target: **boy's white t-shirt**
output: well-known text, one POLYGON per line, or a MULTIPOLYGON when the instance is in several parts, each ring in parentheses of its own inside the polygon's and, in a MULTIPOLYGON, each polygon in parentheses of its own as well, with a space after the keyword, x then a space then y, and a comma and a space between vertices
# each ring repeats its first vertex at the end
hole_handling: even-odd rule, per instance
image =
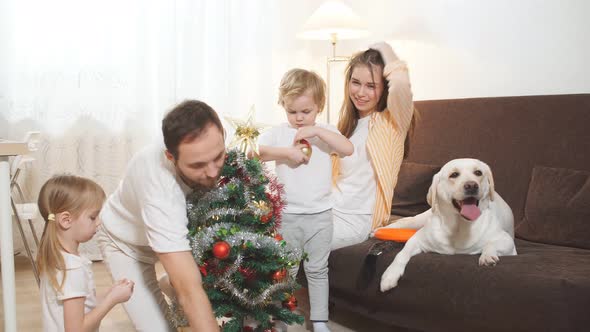
MULTIPOLYGON (((331 194, 332 170, 330 155, 332 151, 328 145, 316 136, 307 140, 312 147, 312 154, 308 163, 294 167, 283 161, 275 161, 275 172, 280 183, 284 185, 286 205, 283 213, 309 214, 322 212, 332 208, 331 194)), ((278 147, 292 147, 297 129, 292 127, 287 122, 263 132, 258 141, 259 145, 278 147)), ((338 133, 337 128, 331 125, 318 123, 316 126, 338 133)))
MULTIPOLYGON (((49 279, 45 274, 41 278, 40 290, 43 319, 43 331, 49 332, 64 331, 64 310, 63 301, 69 299, 81 297, 85 297, 84 306, 84 312, 87 313, 96 307, 96 296, 92 268, 92 262, 84 257, 62 252, 66 269, 65 280, 61 291, 57 292, 50 283, 49 279)), ((57 271, 57 278, 58 284, 60 284, 63 278, 63 271, 57 271)))
POLYGON ((136 259, 149 263, 154 263, 157 259, 155 253, 190 251, 187 226, 188 222, 186 207, 186 195, 192 190, 181 179, 177 174, 174 164, 165 157, 165 146, 161 143, 149 146, 138 152, 129 163, 124 177, 115 192, 109 196, 101 211, 100 217, 108 234, 125 253, 136 259))
POLYGON ((334 188, 333 196, 334 202, 334 210, 345 213, 352 214, 373 214, 375 203, 377 186, 377 182, 375 174, 366 145, 369 132, 369 125, 370 115, 360 119, 350 139, 354 146, 354 151, 352 155, 340 159, 340 176, 337 183, 337 188, 334 188))

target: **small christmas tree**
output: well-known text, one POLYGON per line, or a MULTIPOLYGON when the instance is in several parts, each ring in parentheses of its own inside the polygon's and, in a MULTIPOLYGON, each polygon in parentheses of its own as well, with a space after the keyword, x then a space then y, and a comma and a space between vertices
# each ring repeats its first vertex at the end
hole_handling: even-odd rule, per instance
MULTIPOLYGON (((192 253, 203 275, 203 284, 217 318, 224 317, 230 319, 222 325, 223 331, 231 331, 254 330, 250 327, 243 327, 243 321, 248 318, 258 321, 257 331, 271 331, 272 325, 271 318, 290 324, 303 322, 303 317, 292 312, 296 305, 296 301, 292 293, 299 286, 290 277, 287 271, 301 260, 302 256, 300 252, 289 247, 277 231, 279 225, 284 202, 281 197, 282 188, 275 179, 267 174, 258 159, 247 159, 241 151, 230 150, 227 154, 218 187, 206 192, 194 192, 187 197, 187 205, 192 253)), ((173 302, 171 319, 178 327, 186 323, 179 315, 179 307, 173 302)))

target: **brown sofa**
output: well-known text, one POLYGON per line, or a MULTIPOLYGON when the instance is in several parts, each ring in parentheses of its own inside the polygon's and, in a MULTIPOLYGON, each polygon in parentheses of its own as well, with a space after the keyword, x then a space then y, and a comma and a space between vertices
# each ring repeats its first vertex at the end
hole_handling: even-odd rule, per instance
POLYGON ((493 171, 496 189, 512 208, 515 218, 517 256, 503 257, 496 267, 479 267, 476 256, 462 255, 447 256, 433 253, 420 254, 411 259, 397 288, 385 293, 379 291, 379 278, 403 245, 392 242, 382 242, 374 239, 332 252, 329 263, 330 273, 330 300, 333 305, 351 310, 396 328, 391 330, 435 331, 590 331, 590 94, 574 95, 530 96, 424 101, 415 102, 421 118, 415 131, 409 156, 402 166, 394 199, 393 215, 414 215, 428 208, 425 198, 432 175, 450 159, 467 157, 480 159, 489 164, 493 171))

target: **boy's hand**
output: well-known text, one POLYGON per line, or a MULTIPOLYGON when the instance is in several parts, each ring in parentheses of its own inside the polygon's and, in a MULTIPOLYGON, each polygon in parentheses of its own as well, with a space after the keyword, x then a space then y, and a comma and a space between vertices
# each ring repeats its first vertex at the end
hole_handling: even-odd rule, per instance
POLYGON ((397 56, 392 48, 388 43, 384 42, 380 42, 375 44, 374 44, 369 47, 371 49, 378 50, 381 55, 385 64, 386 65, 393 62, 398 60, 398 56, 397 56))
POLYGON ((304 139, 312 138, 318 135, 321 128, 314 126, 306 126, 298 129, 294 139, 294 142, 296 145, 299 140, 304 139))
POLYGON ((122 303, 128 301, 132 294, 133 293, 134 283, 133 281, 127 279, 123 279, 118 281, 114 284, 106 295, 106 299, 108 299, 114 303, 122 303))
POLYGON ((302 164, 307 164, 309 161, 309 157, 303 153, 302 148, 307 147, 306 145, 302 144, 298 144, 293 147, 289 148, 288 149, 287 158, 289 162, 298 166, 302 164))

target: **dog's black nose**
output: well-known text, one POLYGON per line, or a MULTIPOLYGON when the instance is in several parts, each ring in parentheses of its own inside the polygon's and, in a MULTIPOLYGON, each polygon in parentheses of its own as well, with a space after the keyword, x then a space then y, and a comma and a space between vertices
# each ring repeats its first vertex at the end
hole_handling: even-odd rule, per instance
POLYGON ((464 183, 464 189, 466 194, 477 194, 479 187, 478 183, 474 181, 468 181, 464 183))

